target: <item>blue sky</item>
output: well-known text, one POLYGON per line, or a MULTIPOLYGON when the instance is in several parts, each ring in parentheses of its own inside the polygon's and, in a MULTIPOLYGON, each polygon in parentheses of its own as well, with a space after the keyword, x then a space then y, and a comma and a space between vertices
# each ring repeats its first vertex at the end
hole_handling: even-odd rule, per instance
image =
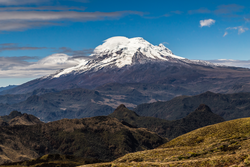
POLYGON ((70 56, 85 56, 91 53, 92 49, 101 44, 104 40, 113 36, 142 37, 151 43, 155 45, 162 43, 176 54, 176 55, 190 59, 212 60, 212 62, 221 63, 246 67, 250 67, 249 57, 250 55, 250 1, 246 0, 174 0, 120 0, 118 1, 112 0, 16 0, 0 0, 0 86, 6 86, 10 84, 20 84, 34 78, 52 73, 57 70, 74 64, 74 62, 65 65, 64 63, 59 64, 48 63, 49 59, 43 59, 55 53, 64 53, 70 56))

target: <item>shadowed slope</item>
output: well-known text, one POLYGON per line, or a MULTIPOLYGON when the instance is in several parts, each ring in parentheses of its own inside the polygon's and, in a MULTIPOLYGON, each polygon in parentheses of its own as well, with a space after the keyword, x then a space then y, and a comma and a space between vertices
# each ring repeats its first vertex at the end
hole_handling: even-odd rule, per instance
POLYGON ((92 158, 107 161, 113 160, 130 152, 140 151, 154 148, 166 142, 166 139, 162 138, 154 133, 148 131, 148 130, 140 128, 132 128, 123 124, 118 120, 114 118, 102 116, 97 117, 80 119, 72 119, 74 120, 65 119, 49 123, 27 126, 10 126, 0 127, 0 163, 13 162, 26 160, 38 157, 47 154, 54 153, 72 155, 90 159, 92 158))
POLYGON ((213 113, 209 107, 203 104, 201 104, 195 111, 190 113, 189 115, 182 119, 173 121, 169 121, 162 119, 151 117, 146 117, 137 115, 135 112, 130 110, 125 107, 125 105, 121 105, 111 114, 108 116, 116 118, 122 121, 124 121, 136 127, 140 127, 147 128, 151 131, 155 132, 163 137, 165 137, 169 139, 172 139, 178 136, 191 131, 198 128, 209 125, 221 122, 225 121, 224 120, 223 118, 213 113))
POLYGON ((205 104, 209 106, 214 113, 219 115, 225 119, 225 120, 229 120, 239 118, 250 117, 250 111, 249 113, 250 105, 250 93, 244 93, 224 94, 214 93, 209 91, 195 96, 180 96, 173 99, 169 101, 163 102, 159 102, 142 104, 137 106, 134 111, 140 115, 145 116, 149 116, 156 117, 169 120, 174 120, 178 119, 183 118, 193 111, 201 104, 205 104))

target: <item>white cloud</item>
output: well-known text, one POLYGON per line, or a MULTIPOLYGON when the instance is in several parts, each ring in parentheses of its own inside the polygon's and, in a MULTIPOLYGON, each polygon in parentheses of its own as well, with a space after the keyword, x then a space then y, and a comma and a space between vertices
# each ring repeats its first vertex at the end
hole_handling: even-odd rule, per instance
POLYGON ((216 60, 206 60, 212 63, 219 64, 227 66, 242 67, 246 68, 250 68, 250 60, 241 60, 225 59, 220 59, 216 60))
POLYGON ((250 29, 246 28, 245 28, 241 26, 239 27, 238 28, 238 32, 239 34, 243 33, 248 30, 250 29))
MULTIPOLYGON (((225 29, 228 30, 238 30, 238 33, 239 35, 247 31, 248 30, 250 30, 246 27, 240 26, 236 27, 229 27, 225 29)), ((226 36, 228 33, 227 31, 226 31, 223 37, 226 36), (225 34, 226 34, 226 35, 225 35, 225 34)))
POLYGON ((26 60, 35 59, 32 57, 0 57, 0 78, 27 78, 25 77, 33 78, 37 78, 46 75, 54 73, 59 70, 65 68, 71 67, 76 65, 80 63, 79 62, 83 61, 84 58, 73 58, 73 56, 69 56, 65 54, 54 54, 40 60, 36 62, 30 62, 26 60))
POLYGON ((225 32, 223 36, 224 38, 227 34, 228 36, 228 32, 225 32))
POLYGON ((212 19, 208 19, 206 20, 200 20, 200 27, 208 26, 209 28, 213 23, 214 25, 216 21, 212 19))

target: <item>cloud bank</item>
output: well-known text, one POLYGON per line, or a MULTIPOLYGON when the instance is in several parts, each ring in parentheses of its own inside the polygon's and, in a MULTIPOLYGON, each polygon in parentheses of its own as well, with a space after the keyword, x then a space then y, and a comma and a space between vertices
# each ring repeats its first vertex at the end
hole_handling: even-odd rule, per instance
POLYGON ((246 68, 250 68, 250 60, 241 60, 225 59, 220 59, 216 60, 206 60, 212 63, 219 64, 227 66, 242 67, 246 68))
POLYGON ((73 58, 73 56, 69 56, 65 54, 54 54, 40 60, 36 62, 29 62, 29 60, 34 59, 36 59, 36 57, 30 57, 26 56, 20 57, 0 57, 0 78, 36 78, 51 74, 61 69, 71 67, 76 65, 83 61, 83 57, 79 58, 73 58))

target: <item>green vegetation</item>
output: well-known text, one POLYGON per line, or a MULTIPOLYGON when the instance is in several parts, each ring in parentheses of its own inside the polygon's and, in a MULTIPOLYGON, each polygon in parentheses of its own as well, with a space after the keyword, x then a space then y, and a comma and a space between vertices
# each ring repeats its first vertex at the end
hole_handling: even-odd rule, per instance
POLYGON ((172 166, 189 167, 198 167, 202 166, 206 167, 243 166, 250 166, 250 118, 244 118, 225 122, 212 125, 198 129, 178 137, 163 145, 156 149, 152 150, 144 151, 133 153, 128 154, 122 157, 117 159, 111 163, 105 163, 93 165, 92 166, 108 166, 112 167, 135 166, 143 166, 168 167, 172 166))

